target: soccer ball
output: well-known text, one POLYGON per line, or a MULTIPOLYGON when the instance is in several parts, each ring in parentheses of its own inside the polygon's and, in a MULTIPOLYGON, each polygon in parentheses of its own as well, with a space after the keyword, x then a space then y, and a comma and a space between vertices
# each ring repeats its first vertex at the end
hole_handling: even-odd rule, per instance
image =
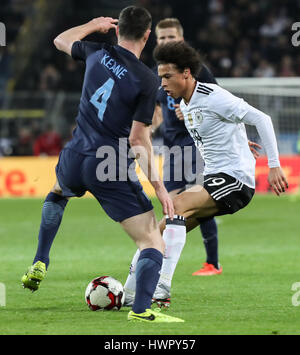
POLYGON ((88 306, 92 311, 101 310, 119 310, 124 303, 125 298, 125 294, 123 286, 121 282, 109 276, 102 276, 94 279, 89 283, 86 289, 85 294, 85 299, 88 306))

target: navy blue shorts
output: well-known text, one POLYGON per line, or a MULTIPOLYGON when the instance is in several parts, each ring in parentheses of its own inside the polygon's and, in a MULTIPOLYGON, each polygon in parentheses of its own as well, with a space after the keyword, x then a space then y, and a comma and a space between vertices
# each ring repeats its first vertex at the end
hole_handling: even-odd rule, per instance
POLYGON ((189 187, 189 185, 193 185, 197 182, 201 183, 203 180, 203 172, 204 164, 200 154, 194 144, 187 146, 177 146, 176 148, 172 147, 174 154, 170 154, 170 151, 164 154, 164 159, 163 174, 164 184, 168 192, 189 187))
MULTIPOLYGON (((144 192, 141 184, 136 178, 125 181, 99 181, 96 175, 96 171, 99 163, 104 160, 91 156, 82 155, 72 149, 64 148, 60 154, 58 163, 56 167, 56 175, 64 197, 81 197, 88 191, 96 198, 109 217, 118 222, 121 222, 126 219, 149 211, 153 209, 152 203, 144 192)), ((131 171, 131 177, 136 173, 131 171)))

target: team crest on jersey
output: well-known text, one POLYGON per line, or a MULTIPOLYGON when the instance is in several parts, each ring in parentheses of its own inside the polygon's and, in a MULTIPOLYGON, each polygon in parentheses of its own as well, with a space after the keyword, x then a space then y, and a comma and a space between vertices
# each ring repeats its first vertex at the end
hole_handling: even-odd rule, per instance
POLYGON ((203 120, 203 116, 201 112, 199 111, 195 111, 194 115, 195 117, 195 121, 199 124, 201 124, 203 120))

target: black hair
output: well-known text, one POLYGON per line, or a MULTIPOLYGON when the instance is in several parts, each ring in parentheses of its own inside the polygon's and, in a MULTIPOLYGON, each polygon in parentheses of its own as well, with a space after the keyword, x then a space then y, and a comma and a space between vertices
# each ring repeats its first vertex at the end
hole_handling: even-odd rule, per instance
POLYGON ((198 51, 183 41, 176 42, 173 41, 165 44, 159 45, 155 49, 153 54, 154 58, 158 65, 161 64, 174 64, 181 73, 187 68, 189 68, 193 77, 195 77, 199 72, 202 66, 202 61, 201 56, 198 51))
POLYGON ((122 10, 119 16, 119 21, 118 23, 120 36, 126 39, 133 40, 137 40, 141 39, 144 35, 147 29, 151 28, 152 22, 152 17, 148 10, 145 9, 145 8, 133 6, 129 6, 122 10))

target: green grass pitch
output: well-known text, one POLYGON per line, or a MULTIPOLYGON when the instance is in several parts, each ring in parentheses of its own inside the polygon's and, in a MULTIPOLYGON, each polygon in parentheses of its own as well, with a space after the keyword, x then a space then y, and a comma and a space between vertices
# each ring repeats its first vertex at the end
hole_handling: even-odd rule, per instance
MULTIPOLYGON (((300 254, 300 226, 299 222, 300 200, 292 202, 288 196, 256 196, 248 207, 234 215, 217 218, 219 230, 219 254, 224 274, 211 277, 193 277, 191 273, 200 268, 206 257, 199 228, 188 235, 186 245, 174 276, 170 314, 185 319, 185 323, 157 324, 131 323, 127 321, 128 308, 123 308, 119 311, 91 312, 84 302, 84 291, 89 281, 97 276, 110 275, 125 283, 130 262, 136 249, 133 243, 120 227, 106 216, 95 200, 90 199, 72 200, 67 207, 60 230, 54 242, 50 257, 51 263, 46 277, 39 291, 33 294, 21 287, 20 278, 31 263, 37 246, 37 237, 43 200, 0 200, 0 251, 0 283, 6 287, 6 304, 0 307, 0 334, 49 334, 156 335, 246 334, 300 334, 300 306, 293 305, 292 300, 296 292, 291 286, 300 280, 299 268, 300 254)), ((154 199, 155 212, 161 218, 161 207, 154 199)))

